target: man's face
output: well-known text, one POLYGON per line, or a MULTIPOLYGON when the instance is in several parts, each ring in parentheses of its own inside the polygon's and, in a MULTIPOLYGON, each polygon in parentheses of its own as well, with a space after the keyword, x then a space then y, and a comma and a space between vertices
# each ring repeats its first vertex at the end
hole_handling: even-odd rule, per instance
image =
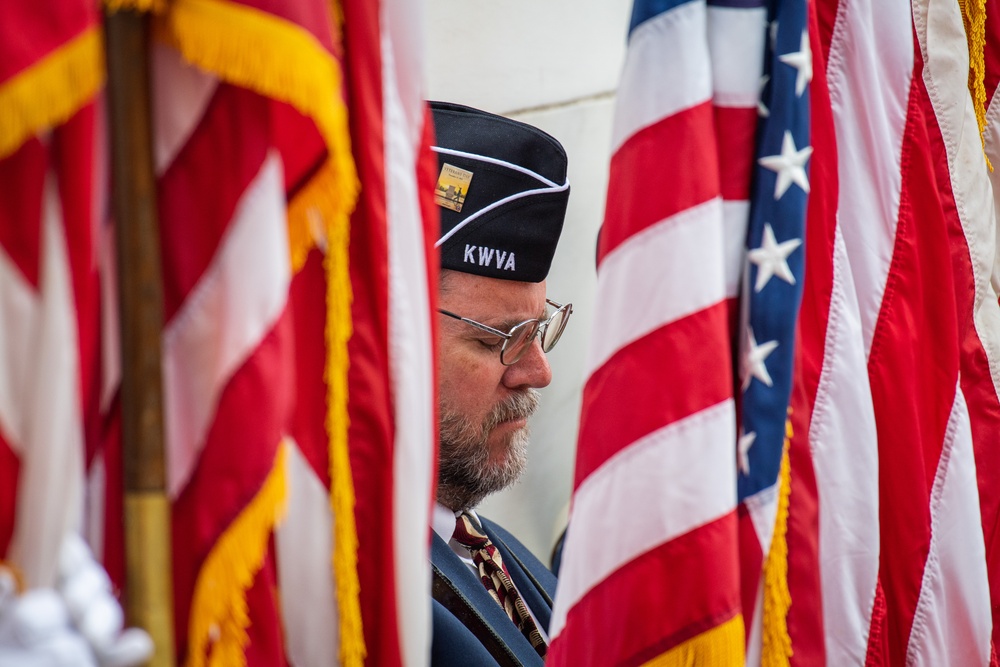
MULTIPOLYGON (((456 511, 475 507, 485 496, 507 487, 519 477, 525 465, 528 433, 527 420, 538 405, 537 390, 551 382, 551 371, 537 338, 515 365, 503 366, 500 360, 501 339, 461 321, 442 316, 439 320, 441 337, 439 362, 440 456, 437 496, 440 503, 456 511)), ((545 316, 545 284, 500 280, 445 270, 441 283, 440 308, 506 332, 519 322, 545 316)))

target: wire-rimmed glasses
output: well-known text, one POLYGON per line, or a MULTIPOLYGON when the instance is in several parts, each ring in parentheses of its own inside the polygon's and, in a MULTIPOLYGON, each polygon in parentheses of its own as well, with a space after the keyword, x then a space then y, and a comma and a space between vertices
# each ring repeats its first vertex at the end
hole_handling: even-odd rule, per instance
POLYGON ((530 319, 515 325, 507 333, 440 308, 440 313, 463 322, 504 339, 500 352, 501 363, 506 366, 513 365, 521 359, 537 335, 540 339, 542 348, 545 353, 553 349, 564 331, 572 311, 572 303, 562 304, 546 299, 546 303, 556 309, 546 320, 530 319))

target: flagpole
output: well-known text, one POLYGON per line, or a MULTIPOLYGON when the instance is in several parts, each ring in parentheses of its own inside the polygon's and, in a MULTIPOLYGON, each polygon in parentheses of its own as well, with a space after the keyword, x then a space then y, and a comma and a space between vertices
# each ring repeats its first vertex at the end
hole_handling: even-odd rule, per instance
POLYGON ((163 319, 163 295, 152 143, 148 34, 148 16, 126 9, 105 15, 113 210, 115 217, 122 359, 121 399, 126 563, 126 617, 129 624, 144 628, 152 637, 157 651, 148 664, 154 667, 174 667, 170 506, 166 491, 161 370, 161 335, 163 319))

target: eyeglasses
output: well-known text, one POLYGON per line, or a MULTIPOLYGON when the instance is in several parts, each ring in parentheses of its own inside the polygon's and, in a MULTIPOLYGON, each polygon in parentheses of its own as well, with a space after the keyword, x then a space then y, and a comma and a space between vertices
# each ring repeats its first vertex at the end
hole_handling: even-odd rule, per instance
POLYGON ((471 325, 479 329, 504 339, 500 352, 501 363, 506 366, 513 365, 521 359, 532 343, 536 336, 540 338, 542 349, 547 353, 554 348, 565 329, 572 311, 572 304, 562 305, 546 298, 546 303, 557 309, 545 320, 535 319, 527 320, 516 325, 507 333, 439 308, 440 313, 471 325))

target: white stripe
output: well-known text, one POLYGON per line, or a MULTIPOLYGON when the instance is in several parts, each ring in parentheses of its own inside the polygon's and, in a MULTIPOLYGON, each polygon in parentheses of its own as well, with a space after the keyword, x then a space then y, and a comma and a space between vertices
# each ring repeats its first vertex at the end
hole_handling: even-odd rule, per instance
POLYGON ((754 600, 754 608, 751 612, 753 617, 748 618, 744 612, 744 624, 749 620, 750 624, 747 640, 745 667, 761 667, 762 655, 763 613, 763 592, 764 578, 760 577, 757 594, 754 600))
POLYGON ((496 201, 472 214, 463 220, 445 234, 435 243, 435 247, 439 247, 454 235, 466 226, 473 221, 495 209, 514 201, 527 197, 565 191, 570 187, 568 179, 563 185, 559 186, 542 188, 523 191, 510 195, 502 199, 496 201))
POLYGON ((110 409, 112 401, 120 389, 122 374, 120 317, 119 308, 118 273, 114 224, 104 224, 97 230, 98 256, 101 308, 101 355, 102 369, 100 403, 101 414, 106 414, 110 409))
POLYGON ((869 349, 881 303, 893 250, 902 183, 901 150, 913 64, 913 45, 909 3, 858 0, 840 4, 830 49, 828 79, 837 140, 839 189, 838 214, 857 286, 866 354, 869 349))
POLYGON ((986 556, 978 495, 977 476, 968 409, 960 389, 956 388, 955 397, 931 494, 931 541, 907 649, 907 666, 974 665, 989 666, 992 623, 986 556))
POLYGON ((725 257, 724 261, 725 281, 725 297, 734 298, 738 295, 745 268, 747 264, 746 259, 747 248, 746 243, 750 209, 749 202, 745 200, 723 200, 723 240, 725 257))
POLYGON ((736 467, 733 445, 735 426, 734 403, 728 400, 651 433, 617 453, 587 478, 576 490, 564 549, 566 554, 586 554, 586 558, 567 558, 560 576, 549 634, 555 639, 565 626, 567 612, 595 586, 621 567, 651 549, 732 512, 736 505, 736 467), (628 517, 627 527, 622 525, 623 517, 628 517))
POLYGON ((747 510, 759 542, 764 560, 768 558, 773 538, 776 523, 778 502, 778 484, 773 484, 744 499, 743 503, 747 510))
POLYGON ((218 79, 185 62, 177 50, 154 40, 152 44, 151 82, 152 106, 155 111, 155 131, 153 139, 154 165, 157 176, 162 175, 172 163, 200 122, 218 86, 218 79))
POLYGON ((212 262, 165 330, 162 338, 164 397, 168 491, 171 498, 176 498, 187 482, 199 457, 221 393, 231 376, 258 346, 285 308, 290 280, 289 254, 286 228, 284 187, 280 158, 273 151, 265 160, 258 175, 243 195, 212 262))
POLYGON ((105 501, 107 490, 105 452, 101 451, 94 458, 90 465, 86 475, 83 535, 95 558, 99 562, 103 562, 104 552, 106 505, 105 501))
POLYGON ((603 307, 603 317, 595 319, 586 371, 588 375, 605 363, 617 350, 668 323, 718 303, 726 297, 726 272, 724 252, 722 201, 716 198, 670 217, 632 236, 605 257, 599 268, 595 302, 603 307), (667 297, 662 289, 664 285, 682 286, 667 297))
POLYGON ((879 522, 879 467, 876 426, 855 289, 842 234, 838 228, 834 238, 833 282, 824 349, 823 363, 811 419, 809 437, 816 476, 819 505, 819 570, 822 580, 822 603, 828 665, 864 664, 879 566, 880 541, 879 522))
POLYGON ((760 96, 760 83, 763 71, 767 25, 766 8, 738 8, 710 6, 707 11, 707 31, 712 67, 713 103, 719 107, 756 108, 760 96))
POLYGON ((77 321, 60 199, 53 174, 48 174, 44 182, 38 294, 21 280, 19 272, 0 251, 0 312, 4 317, 0 331, 0 426, 20 460, 15 527, 8 553, 9 559, 23 570, 28 586, 54 586, 59 549, 66 532, 79 530, 83 510, 84 444, 79 379, 77 321))
POLYGON ((438 288, 428 284, 424 231, 416 174, 424 117, 421 90, 409 88, 420 69, 421 44, 408 42, 413 26, 420 23, 422 6, 395 0, 386 0, 382 5, 383 108, 385 131, 385 178, 389 252, 389 355, 395 417, 393 476, 393 552, 407 556, 395 559, 396 607, 402 663, 411 667, 428 664, 430 641, 430 569, 412 566, 429 560, 428 528, 431 523, 436 432, 435 373, 429 290, 438 288))
POLYGON ((282 617, 285 634, 285 649, 293 667, 318 667, 338 664, 339 642, 335 583, 330 559, 333 552, 333 515, 330 509, 329 493, 295 443, 287 439, 282 445, 287 453, 288 512, 275 531, 275 544, 282 617))
MULTIPOLYGON (((917 36, 925 55, 924 79, 948 155, 950 182, 968 246, 975 285, 974 323, 988 360, 994 391, 1000 396, 1000 311, 997 307, 997 298, 1000 291, 1000 238, 998 234, 997 207, 994 197, 1000 197, 1000 128, 1000 100, 996 94, 992 96, 985 134, 986 149, 995 168, 992 174, 986 169, 982 146, 976 134, 968 129, 978 127, 974 109, 964 81, 955 72, 968 70, 968 50, 962 18, 958 6, 936 0, 927 4, 927 21, 934 24, 934 40, 927 40, 927 30, 917 30, 917 36)), ((924 21, 924 4, 918 2, 914 20, 924 21)))
POLYGON ((712 96, 712 76, 706 31, 706 8, 703 2, 688 2, 646 21, 635 29, 631 35, 617 98, 612 135, 612 155, 632 135, 666 117, 710 100, 712 96))
POLYGON ((560 185, 526 167, 497 158, 433 145, 432 150, 436 153, 465 158, 471 160, 484 162, 507 168, 529 176, 552 188, 557 188, 561 187, 560 185))

